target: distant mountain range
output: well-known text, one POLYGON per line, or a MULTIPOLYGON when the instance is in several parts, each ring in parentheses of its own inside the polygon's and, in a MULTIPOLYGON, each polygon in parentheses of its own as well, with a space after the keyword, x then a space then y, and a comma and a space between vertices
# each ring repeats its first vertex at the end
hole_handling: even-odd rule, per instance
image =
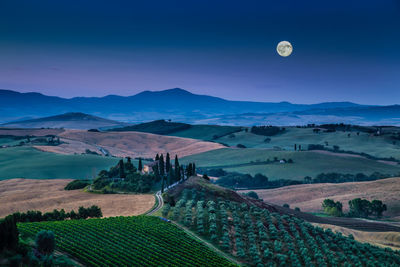
POLYGON ((320 123, 343 122, 347 123, 360 122, 357 124, 385 124, 400 125, 400 105, 386 106, 375 106, 361 105, 349 102, 331 102, 307 105, 303 104, 294 104, 287 102, 272 103, 272 102, 231 101, 211 96, 194 94, 182 89, 175 88, 161 91, 145 91, 135 95, 126 97, 114 95, 110 95, 103 97, 77 97, 69 99, 45 95, 38 93, 23 93, 7 90, 0 90, 0 123, 28 120, 72 112, 78 112, 106 118, 110 120, 136 123, 160 119, 170 119, 183 122, 192 123, 244 125, 265 124, 288 125, 296 125, 308 123, 320 123))

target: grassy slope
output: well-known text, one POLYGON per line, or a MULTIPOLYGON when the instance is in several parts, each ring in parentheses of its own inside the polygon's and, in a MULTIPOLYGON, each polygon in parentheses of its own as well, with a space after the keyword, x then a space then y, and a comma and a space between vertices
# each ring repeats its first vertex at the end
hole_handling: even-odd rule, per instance
POLYGON ((93 171, 97 172, 103 169, 107 169, 117 163, 118 158, 110 158, 92 155, 63 155, 52 153, 42 152, 30 147, 13 147, 11 148, 4 148, 0 149, 0 179, 19 178, 43 178, 47 179, 60 178, 67 178, 82 179, 92 177, 93 171))
POLYGON ((333 133, 313 133, 313 128, 305 128, 287 127, 285 133, 270 137, 271 141, 267 143, 263 141, 268 137, 245 132, 235 133, 235 137, 224 136, 216 141, 225 143, 231 146, 235 146, 240 143, 250 148, 268 148, 279 147, 286 150, 294 150, 294 143, 299 144, 305 149, 307 149, 308 144, 319 144, 324 145, 326 140, 328 144, 327 148, 332 149, 334 145, 338 145, 341 149, 361 153, 363 152, 376 157, 394 157, 400 160, 400 141, 397 141, 395 145, 393 143, 387 136, 372 136, 369 134, 361 132, 358 137, 355 132, 351 132, 351 138, 347 136, 349 132, 342 132, 338 131, 333 133))
POLYGON ((271 179, 296 179, 301 180, 307 175, 313 177, 323 172, 327 172, 350 173, 355 174, 361 172, 366 174, 370 174, 374 172, 379 172, 387 174, 398 174, 400 171, 400 165, 395 166, 359 157, 347 157, 337 156, 309 151, 293 152, 295 151, 278 151, 263 149, 241 149, 225 148, 206 152, 186 157, 181 160, 182 163, 195 162, 197 167, 224 167, 225 170, 252 174, 261 173, 266 175, 271 179), (292 164, 281 164, 277 163, 269 164, 258 164, 257 161, 265 161, 268 159, 272 160, 274 157, 287 159, 291 158, 295 162, 292 164), (243 163, 250 163, 246 166, 234 166, 243 163))
POLYGON ((181 137, 191 138, 209 141, 214 139, 214 135, 220 136, 224 136, 234 132, 240 131, 241 127, 226 126, 210 125, 192 125, 189 129, 177 132, 170 134, 171 135, 181 137))

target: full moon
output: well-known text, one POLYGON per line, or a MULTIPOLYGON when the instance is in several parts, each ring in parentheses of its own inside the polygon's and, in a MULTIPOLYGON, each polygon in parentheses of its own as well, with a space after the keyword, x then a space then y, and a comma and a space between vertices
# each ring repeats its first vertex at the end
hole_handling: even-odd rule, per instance
POLYGON ((283 41, 279 42, 276 49, 278 54, 283 57, 287 57, 288 56, 292 53, 293 49, 293 48, 290 42, 286 41, 283 41))

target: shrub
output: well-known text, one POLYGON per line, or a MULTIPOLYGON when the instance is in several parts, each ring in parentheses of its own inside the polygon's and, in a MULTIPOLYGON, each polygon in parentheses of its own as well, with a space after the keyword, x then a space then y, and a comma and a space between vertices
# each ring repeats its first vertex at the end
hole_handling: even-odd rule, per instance
POLYGON ((35 244, 37 249, 40 254, 44 255, 48 255, 52 254, 55 248, 55 237, 53 232, 51 231, 42 230, 36 235, 35 244))
POLYGON ((259 199, 259 197, 257 193, 253 191, 249 191, 251 192, 245 193, 245 195, 255 199, 259 199))
POLYGON ((64 190, 74 190, 81 189, 85 187, 90 184, 89 180, 75 180, 69 183, 65 186, 64 190))

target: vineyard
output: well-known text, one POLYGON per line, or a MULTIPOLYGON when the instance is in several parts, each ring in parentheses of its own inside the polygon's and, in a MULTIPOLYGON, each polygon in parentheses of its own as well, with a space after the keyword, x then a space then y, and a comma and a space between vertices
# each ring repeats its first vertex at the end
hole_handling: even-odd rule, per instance
POLYGON ((350 237, 346 237, 339 233, 333 233, 330 229, 325 230, 295 217, 271 212, 245 203, 240 203, 217 197, 205 197, 210 195, 203 189, 184 189, 174 207, 166 204, 163 209, 163 216, 182 224, 212 242, 224 251, 235 256, 244 263, 255 266, 400 266, 400 252, 376 247, 366 243, 360 243, 350 237))
POLYGON ((71 255, 87 266, 130 266, 134 265, 149 266, 232 266, 230 262, 217 254, 204 245, 188 236, 184 231, 173 225, 163 221, 156 217, 143 216, 135 217, 115 217, 102 219, 75 220, 32 223, 19 223, 18 228, 23 236, 33 236, 41 230, 50 230, 55 232, 57 248, 71 255))

